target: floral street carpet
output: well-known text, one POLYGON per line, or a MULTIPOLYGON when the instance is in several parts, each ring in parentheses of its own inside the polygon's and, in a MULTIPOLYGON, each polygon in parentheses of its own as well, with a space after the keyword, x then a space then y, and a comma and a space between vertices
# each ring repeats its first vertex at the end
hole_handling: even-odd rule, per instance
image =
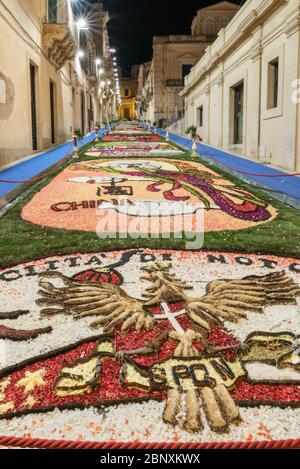
MULTIPOLYGON (((173 249, 171 238, 169 248, 130 248, 114 249, 101 249, 101 239, 95 249, 83 253, 78 245, 78 253, 59 252, 0 269, 1 295, 0 329, 1 349, 0 390, 0 435, 33 439, 109 442, 181 443, 200 442, 253 442, 300 439, 300 261, 297 256, 239 252, 233 250, 173 249)), ((124 123, 86 150, 79 161, 73 161, 38 190, 25 203, 20 215, 24 223, 45 229, 45 243, 54 241, 47 237, 49 228, 62 232, 80 232, 82 239, 96 232, 99 221, 106 211, 110 220, 118 213, 117 233, 122 235, 131 226, 142 227, 153 235, 164 234, 163 224, 166 213, 160 210, 164 203, 169 208, 170 234, 176 235, 180 216, 194 229, 199 212, 204 218, 203 233, 234 233, 265 228, 282 214, 271 202, 267 203, 252 192, 197 161, 180 159, 180 150, 135 124, 124 123), (173 158, 173 147, 178 158, 173 158)))

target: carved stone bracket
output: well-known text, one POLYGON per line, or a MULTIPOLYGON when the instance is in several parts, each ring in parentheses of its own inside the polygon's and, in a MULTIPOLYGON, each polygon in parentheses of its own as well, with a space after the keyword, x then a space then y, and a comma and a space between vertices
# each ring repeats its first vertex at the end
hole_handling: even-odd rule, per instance
POLYGON ((45 23, 43 26, 43 47, 47 52, 52 61, 56 64, 58 68, 62 68, 67 61, 74 58, 75 50, 76 45, 74 39, 70 30, 67 24, 51 24, 45 23))

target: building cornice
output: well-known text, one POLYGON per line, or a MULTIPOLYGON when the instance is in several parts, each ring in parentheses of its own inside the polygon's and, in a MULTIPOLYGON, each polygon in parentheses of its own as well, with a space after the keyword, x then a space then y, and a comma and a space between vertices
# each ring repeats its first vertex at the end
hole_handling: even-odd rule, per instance
POLYGON ((287 20, 286 22, 285 29, 285 34, 289 37, 296 33, 300 28, 300 5, 290 16, 287 20))
MULTIPOLYGON (((211 54, 213 48, 214 44, 208 48, 204 57, 202 57, 194 69, 198 68, 196 77, 187 83, 180 94, 183 98, 187 95, 204 79, 206 75, 210 73, 219 63, 223 61, 226 56, 239 47, 241 43, 245 40, 249 33, 256 29, 265 19, 268 14, 277 10, 284 4, 288 3, 288 0, 268 0, 261 3, 255 10, 251 10, 245 19, 238 24, 235 31, 228 39, 218 50, 211 54), (203 63, 208 54, 210 54, 209 60, 201 66, 201 62, 203 63)), ((254 55, 259 54, 259 50, 255 50, 254 55)), ((230 22, 226 29, 227 31, 230 27, 230 22)), ((243 8, 239 11, 238 15, 240 15, 243 8)), ((224 34, 222 31, 218 34, 224 34)), ((294 22, 292 27, 295 27, 294 22)))

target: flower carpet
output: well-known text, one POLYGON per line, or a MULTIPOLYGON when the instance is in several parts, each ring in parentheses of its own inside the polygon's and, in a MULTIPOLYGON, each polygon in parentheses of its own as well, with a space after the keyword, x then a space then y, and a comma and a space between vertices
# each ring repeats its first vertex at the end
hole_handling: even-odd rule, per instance
MULTIPOLYGON (((110 213, 127 211, 126 227, 138 213, 142 222, 147 225, 147 229, 155 232, 160 229, 159 216, 154 213, 144 215, 141 208, 150 204, 167 204, 170 208, 180 202, 180 216, 194 228, 199 210, 205 213, 205 231, 221 231, 225 229, 239 230, 261 224, 275 217, 277 211, 271 206, 267 206, 253 195, 234 186, 229 181, 198 163, 162 159, 104 160, 99 159, 80 162, 69 166, 31 199, 21 212, 24 220, 45 226, 74 230, 95 231, 102 212, 110 213), (97 215, 94 214, 97 207, 97 215)), ((178 217, 175 212, 171 217, 171 228, 174 233, 178 224, 178 217)))
POLYGON ((275 443, 279 440, 295 446, 300 439, 300 258, 290 253, 286 256, 268 252, 268 242, 272 242, 271 226, 277 222, 285 225, 284 209, 272 199, 262 196, 254 189, 183 153, 171 154, 173 145, 158 138, 138 125, 122 123, 100 142, 95 142, 76 159, 41 184, 20 203, 19 221, 23 226, 42 231, 45 248, 50 244, 52 255, 28 256, 26 260, 4 266, 0 271, 1 297, 0 328, 0 444, 23 446, 54 440, 79 442, 145 444, 157 443, 177 445, 186 443, 233 446, 238 442, 248 447, 275 443), (199 218, 204 236, 253 236, 261 229, 265 234, 265 249, 261 252, 218 248, 174 249, 172 235, 178 235, 182 220, 195 232, 199 218), (164 235, 169 247, 142 247, 137 239, 135 246, 128 247, 125 235, 134 226, 133 234, 164 235), (109 224, 98 227, 102 219, 113 220, 116 214, 118 221, 116 233, 123 236, 122 247, 115 250, 112 238, 108 249, 100 235, 111 234, 109 224), (68 235, 74 242, 60 247, 59 238, 68 235), (94 237, 90 249, 83 249, 87 236, 94 237), (169 221, 169 239, 165 231, 165 220, 169 221), (149 155, 154 148, 162 153, 149 155))
POLYGON ((136 156, 140 157, 155 156, 170 156, 183 154, 183 152, 174 146, 170 144, 163 142, 154 142, 150 141, 142 142, 130 142, 115 142, 101 143, 97 144, 89 149, 86 153, 87 156, 101 157, 105 156, 114 157, 124 157, 136 156))

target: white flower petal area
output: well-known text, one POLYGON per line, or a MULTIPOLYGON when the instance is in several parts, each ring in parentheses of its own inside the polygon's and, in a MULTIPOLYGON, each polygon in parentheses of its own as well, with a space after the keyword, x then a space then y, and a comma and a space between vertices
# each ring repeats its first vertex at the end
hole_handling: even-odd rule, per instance
POLYGON ((29 415, 9 421, 0 421, 0 434, 4 436, 16 435, 22 437, 107 442, 113 441, 122 442, 196 442, 267 441, 299 438, 300 416, 300 409, 283 409, 264 406, 259 408, 241 408, 240 411, 242 420, 239 426, 232 426, 229 432, 220 434, 211 431, 203 416, 204 428, 200 435, 194 435, 183 430, 164 424, 161 418, 165 403, 153 402, 141 404, 121 405, 105 409, 65 410, 61 412, 57 409, 45 415, 29 415))

